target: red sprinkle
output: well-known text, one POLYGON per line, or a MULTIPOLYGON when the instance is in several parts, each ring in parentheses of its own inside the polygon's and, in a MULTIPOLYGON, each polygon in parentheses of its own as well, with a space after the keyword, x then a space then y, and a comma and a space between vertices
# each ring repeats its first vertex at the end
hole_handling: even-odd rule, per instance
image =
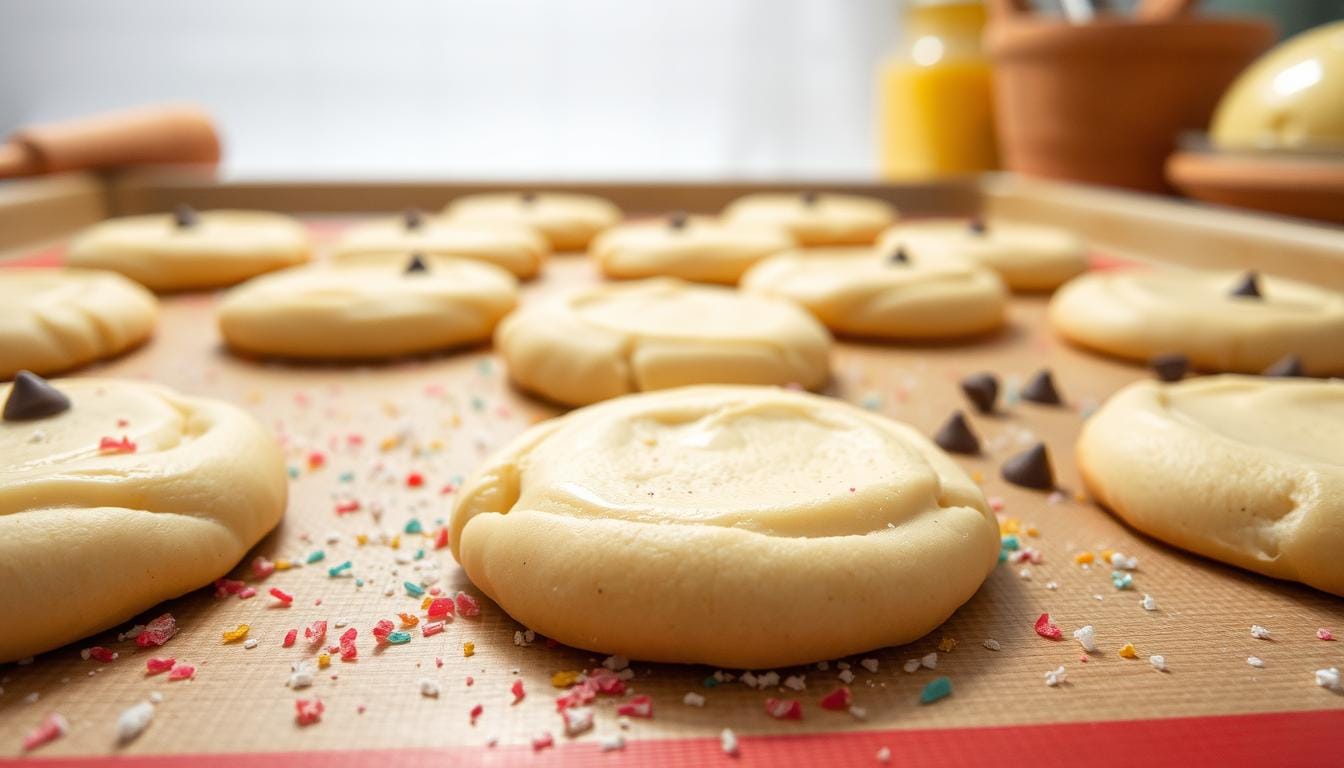
POLYGON ((305 640, 314 643, 321 643, 325 638, 327 631, 327 623, 325 620, 316 621, 304 630, 304 634, 305 640))
POLYGON ((249 599, 257 595, 257 590, 250 586, 243 589, 238 592, 238 598, 241 600, 249 599))
POLYGON ((51 713, 41 723, 24 737, 22 745, 24 751, 30 751, 53 741, 64 735, 67 727, 67 722, 60 714, 51 713))
POLYGON ((1333 641, 1335 638, 1331 631, 1325 628, 1319 628, 1316 632, 1316 637, 1324 641, 1333 641))
POLYGON ((325 708, 321 700, 317 698, 310 699, 297 699, 295 702, 295 717, 296 723, 300 726, 307 726, 319 722, 323 713, 325 708))
POLYGON ((282 642, 282 647, 288 648, 293 646, 296 642, 298 630, 296 629, 289 629, 286 633, 282 642))
POLYGON ((433 545, 435 549, 445 549, 449 544, 449 533, 447 527, 441 527, 436 534, 433 545))
POLYGON ((88 654, 90 658, 103 663, 109 663, 113 661, 117 658, 117 654, 109 649, 101 646, 95 646, 88 649, 88 654))
POLYGON ((564 694, 558 696, 555 703, 557 711, 563 711, 570 708, 581 707, 591 703, 596 697, 596 690, 590 681, 585 680, 573 686, 564 694))
POLYGON ((195 665, 185 664, 175 664, 170 670, 168 680, 173 681, 193 678, 196 670, 195 665))
POLYGON ((136 644, 141 647, 162 646, 177 633, 177 629, 175 619, 171 613, 165 613, 149 622, 144 629, 136 636, 136 644))
POLYGON ((1035 630, 1037 634, 1047 639, 1058 640, 1062 638, 1062 632, 1058 626, 1050 623, 1050 617, 1048 613, 1044 613, 1035 621, 1035 630))
POLYGON ((457 610, 458 614, 464 617, 474 617, 480 615, 480 607, 478 602, 471 596, 463 592, 458 592, 455 597, 457 610))
POLYGON ((776 719, 801 720, 803 715, 801 701, 794 699, 780 699, 768 698, 765 702, 765 710, 768 715, 776 719))
POLYGON ((824 709, 835 711, 844 711, 849 709, 852 704, 853 698, 851 690, 845 686, 839 686, 820 700, 820 706, 824 709))
POLYGON ((102 454, 116 454, 135 453, 137 445, 124 436, 119 439, 108 437, 101 437, 99 444, 99 452, 102 454))
POLYGON ((276 569, 275 563, 262 556, 258 556, 252 562, 251 567, 253 575, 259 579, 264 579, 271 575, 276 569))
POLYGON ((352 513, 358 511, 361 507, 359 500, 349 500, 336 504, 334 510, 337 515, 352 513))
POLYGON ((221 598, 237 594, 246 588, 246 584, 240 580, 224 579, 220 579, 215 582, 215 597, 221 598))
POLYGON ((443 632, 445 628, 445 623, 441 621, 435 621, 431 622, 427 622, 422 625, 422 637, 430 637, 443 632))
POLYGON ((169 658, 152 657, 146 660, 146 675, 155 675, 172 669, 175 664, 175 659, 169 658))
POLYGON ((427 615, 431 618, 440 618, 453 615, 454 611, 454 603, 452 599, 448 598, 437 598, 432 599, 427 609, 427 615))
POLYGON ((377 642, 386 644, 388 635, 395 630, 395 626, 391 620, 383 619, 378 621, 374 628, 372 629, 372 633, 377 642))
POLYGON ((343 661, 352 661, 357 658, 358 652, 355 643, 357 636, 357 630, 353 627, 349 627, 342 635, 339 639, 339 649, 340 655, 343 661))
POLYGON ((483 714, 483 706, 478 703, 470 711, 470 719, 471 725, 475 726, 477 719, 483 714))
POLYGON ((293 595, 287 593, 276 587, 274 587, 268 590, 270 595, 280 601, 283 605, 287 606, 291 605, 294 599, 293 595))
POLYGON ((521 679, 516 679, 513 683, 510 689, 514 697, 513 703, 516 704, 522 701, 525 697, 525 692, 523 682, 521 679))
POLYGON ((325 455, 319 451, 315 451, 308 454, 307 459, 307 463, 310 469, 316 469, 325 465, 326 461, 325 455))
POLYGON ((552 735, 548 732, 544 732, 530 740, 534 751, 539 751, 554 746, 554 741, 552 735))
POLYGON ((643 718, 652 718, 652 701, 650 696, 646 695, 639 695, 620 705, 617 710, 619 715, 643 718))
POLYGON ((614 672, 603 667, 599 667, 591 670, 587 675, 587 683, 591 684, 598 693, 610 695, 623 695, 626 690, 625 682, 614 672))
POLYGON ((425 481, 423 475, 417 472, 410 472, 406 478, 406 486, 413 488, 418 488, 423 486, 425 481))

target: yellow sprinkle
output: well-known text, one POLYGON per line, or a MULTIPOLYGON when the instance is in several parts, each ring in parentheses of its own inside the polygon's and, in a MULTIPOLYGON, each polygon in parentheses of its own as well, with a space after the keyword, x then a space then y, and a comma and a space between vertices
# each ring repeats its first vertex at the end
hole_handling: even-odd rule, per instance
POLYGON ((433 598, 427 594, 422 600, 421 606, 421 610, 426 610, 431 603, 433 598))
POLYGON ((367 534, 361 533, 356 535, 357 546, 363 546, 368 543, 368 538, 367 534))
POLYGON ((429 444, 430 449, 437 452, 443 449, 444 445, 443 441, 438 439, 433 439, 429 444))
POLYGON ((1026 535, 1030 537, 1038 537, 1039 533, 1038 529, 1033 525, 1027 527, 1025 531, 1026 535))
POLYGON ((387 416, 394 417, 400 415, 400 410, 395 403, 388 401, 384 401, 382 404, 382 410, 387 416))
POLYGON ((1100 556, 1102 563, 1107 564, 1111 562, 1112 557, 1115 551, 1111 549, 1105 549, 1101 551, 1100 556))
POLYGON ((938 645, 939 651, 946 653, 953 651, 958 643, 956 639, 950 636, 943 636, 938 645))
POLYGON ((551 684, 556 688, 567 688, 575 684, 578 680, 582 673, 579 671, 561 671, 553 674, 551 680, 551 684))
POLYGON ((975 483, 980 484, 983 482, 983 476, 981 472, 977 471, 973 471, 971 474, 972 479, 975 483))
MULTIPOLYGON (((459 415, 455 413, 452 416, 449 423, 453 427, 459 427, 461 424, 461 420, 459 415)), ((539 417, 539 420, 543 420, 548 417, 539 417)))
POLYGON ((1089 551, 1082 551, 1074 555, 1073 559, 1075 563, 1080 565, 1093 563, 1094 559, 1094 555, 1089 551))
POLYGON ((401 623, 401 628, 408 628, 416 626, 419 622, 419 618, 414 615, 406 613, 398 613, 401 623))
POLYGON ((1000 521, 1000 533, 1009 535, 1018 533, 1020 529, 1020 521, 1015 518, 1005 518, 1000 521))
POLYGON ((228 643, 246 639, 250 629, 249 625, 241 624, 236 629, 223 632, 223 642, 228 643))
POLYGON ((324 652, 319 654, 317 658, 318 667, 321 669, 327 668, 330 664, 330 655, 324 652))
POLYGON ((398 549, 401 543, 399 535, 392 537, 389 543, 389 546, 394 549, 398 549))
POLYGON ((1137 653, 1135 647, 1130 643, 1126 643, 1120 648, 1118 652, 1121 657, 1129 659, 1137 658, 1137 653))
POLYGON ((286 558, 280 558, 273 562, 277 571, 285 571, 292 568, 292 562, 286 558))
POLYGON ((468 641, 464 643, 463 648, 463 653, 464 657, 469 657, 474 655, 475 647, 473 642, 468 641))

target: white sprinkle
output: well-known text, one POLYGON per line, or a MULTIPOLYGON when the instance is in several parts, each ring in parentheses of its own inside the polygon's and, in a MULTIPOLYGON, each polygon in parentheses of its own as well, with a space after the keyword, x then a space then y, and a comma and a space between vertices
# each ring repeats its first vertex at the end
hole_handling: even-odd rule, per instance
POLYGON ((627 667, 616 674, 617 678, 623 681, 627 681, 632 680, 635 674, 632 668, 627 667))
POLYGON ((1047 672, 1044 674, 1045 684, 1050 687, 1055 687, 1066 681, 1067 674, 1064 666, 1060 666, 1055 669, 1047 672))
POLYGON ((617 733, 604 736, 600 739, 600 749, 605 752, 623 750, 625 746, 625 740, 622 734, 617 733))
POLYGON ((1024 567, 1019 570, 1019 577, 1024 580, 1031 580, 1032 576, 1031 569, 1024 567))
POLYGON ((1097 646, 1095 642, 1095 633, 1094 629, 1090 624, 1073 631, 1073 636, 1080 644, 1086 652, 1092 653, 1097 651, 1097 646))
POLYGON ((1315 671, 1315 682, 1317 686, 1331 690, 1340 690, 1341 684, 1341 674, 1338 668, 1331 667, 1331 668, 1320 669, 1315 671))
POLYGON ((850 670, 846 669, 841 671, 838 676, 841 681, 847 684, 851 683, 855 678, 854 673, 850 670))
POLYGON ((742 684, 752 688, 756 688, 758 680, 757 676, 752 671, 748 671, 743 673, 739 679, 742 684))
POLYGON ((342 628, 348 625, 351 621, 347 618, 340 618, 335 620, 333 624, 334 628, 342 628))
POLYGON ((851 665, 847 662, 843 661, 839 661, 836 665, 838 669, 845 670, 850 669, 851 665))
POLYGON ((34 691, 25 696, 22 700, 24 704, 29 705, 37 703, 40 697, 40 692, 34 691))
POLYGON ((1110 561, 1112 569, 1132 571, 1137 569, 1139 560, 1135 557, 1126 557, 1122 552, 1113 552, 1110 561))
POLYGON ((1100 594, 1093 594, 1093 599, 1099 602, 1104 601, 1104 596, 1100 594))
POLYGON ((702 707, 706 704, 706 699, 704 696, 694 692, 687 692, 683 698, 683 704, 695 707, 702 707))
POLYGON ((1002 646, 1000 642, 992 638, 990 639, 986 639, 983 643, 984 647, 992 651, 997 651, 1001 650, 1002 646))
POLYGON ((137 737, 148 727, 154 716, 154 705, 148 701, 142 701, 122 711, 118 717, 116 725, 118 743, 126 744, 137 737))
POLYGON ((1153 668, 1159 671, 1166 671, 1166 661, 1164 656, 1160 655, 1153 655, 1149 657, 1149 661, 1153 668))
POLYGON ((259 644, 259 640, 255 638, 249 638, 244 641, 243 646, 246 649, 251 649, 255 648, 259 644))
POLYGON ((566 735, 572 737, 587 731, 593 727, 594 719, 593 708, 586 707, 572 707, 564 709, 561 713, 566 735))
POLYGON ((432 679, 427 678, 420 678, 417 684, 421 695, 428 698, 438 698, 440 691, 440 687, 438 683, 432 679))
POLYGON ((883 746, 876 752, 876 758, 879 763, 885 764, 889 764, 891 760, 892 754, 889 747, 883 746))
POLYGON ((1156 600, 1146 593, 1140 603, 1141 608, 1146 611, 1153 611, 1157 610, 1156 600))
POLYGON ((865 720, 867 716, 867 712, 866 709, 858 706, 851 706, 848 710, 852 717, 858 720, 865 720))
POLYGON ((1058 583, 1054 581, 1050 581, 1045 584, 1045 587, 1047 590, 1054 591, 1058 589, 1058 583))
POLYGON ((737 735, 730 729, 726 728, 721 731, 720 738, 721 748, 724 753, 730 755, 737 755, 739 751, 737 735))
POLYGON ((618 655, 614 655, 608 657, 602 661, 602 666, 612 671, 619 671, 629 667, 629 661, 626 657, 618 655))
POLYGON ((149 699, 152 703, 156 704, 161 703, 164 699, 163 693, 156 691, 149 693, 149 699))
POLYGON ((528 646, 535 638, 535 633, 532 629, 515 631, 513 639, 515 646, 524 647, 528 646))
POLYGON ((1263 660, 1255 656, 1251 656, 1247 658, 1248 665, 1257 668, 1264 668, 1265 664, 1263 660))
POLYGON ((311 686, 314 680, 314 671, 312 667, 308 662, 301 661, 291 663, 291 674, 286 684, 289 687, 295 690, 311 686))
POLYGON ((778 686, 780 682, 780 675, 776 672, 770 671, 762 675, 758 676, 758 689, 763 690, 767 688, 778 686))
POLYGON ((801 691, 806 689, 806 684, 804 676, 800 675, 793 675, 784 679, 783 686, 794 691, 801 691))
POLYGON ((141 632, 145 630, 145 625, 138 624, 123 633, 119 633, 117 637, 119 642, 131 638, 138 636, 141 632))
POLYGON ((860 665, 865 669, 871 673, 877 673, 879 668, 879 661, 874 658, 865 658, 860 661, 860 665))
POLYGON ((1268 640, 1271 636, 1271 632, 1269 629, 1259 625, 1252 625, 1250 631, 1251 636, 1257 639, 1268 640))
POLYGON ((938 656, 937 652, 931 652, 921 658, 920 661, 921 665, 929 670, 936 669, 938 661, 938 656))
POLYGON ((919 659, 908 659, 903 665, 903 670, 907 673, 913 673, 919 670, 921 666, 921 663, 919 659))
POLYGON ((628 730, 632 723, 630 717, 622 715, 618 717, 618 726, 623 730, 628 730))
POLYGON ((830 665, 828 661, 821 661, 816 664, 816 668, 820 671, 827 671, 830 665))

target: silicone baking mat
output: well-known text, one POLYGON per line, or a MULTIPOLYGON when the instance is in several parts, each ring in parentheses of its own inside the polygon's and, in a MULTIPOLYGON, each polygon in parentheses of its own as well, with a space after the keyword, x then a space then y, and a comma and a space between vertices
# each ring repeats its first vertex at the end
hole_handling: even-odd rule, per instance
MULTIPOLYGON (((0 754, 71 766, 64 758, 98 757, 132 765, 196 765, 536 764, 798 764, 929 765, 949 762, 1163 764, 1218 761, 1327 764, 1344 750, 1344 695, 1315 685, 1314 670, 1344 666, 1344 643, 1319 638, 1318 630, 1344 635, 1344 602, 1325 593, 1264 578, 1176 551, 1128 529, 1084 498, 1071 450, 1081 421, 1104 397, 1147 371, 1069 348, 1048 331, 1044 297, 1014 297, 1008 329, 991 337, 954 345, 837 344, 831 394, 932 433, 955 408, 964 409, 987 449, 981 458, 957 457, 999 508, 1008 556, 978 593, 942 627, 914 644, 799 669, 743 671, 633 663, 624 694, 597 696, 593 729, 568 738, 555 701, 575 672, 601 666, 602 656, 535 639, 475 591, 436 539, 461 481, 492 449, 557 410, 515 391, 488 348, 370 367, 302 366, 239 359, 222 348, 214 322, 215 294, 167 296, 153 342, 121 359, 75 374, 141 378, 238 403, 271 426, 284 442, 292 478, 288 517, 231 575, 258 592, 249 599, 205 589, 166 603, 140 618, 172 612, 180 634, 152 653, 110 631, 24 664, 0 666, 0 754), (430 589, 479 597, 481 615, 457 618, 431 638, 412 626, 410 643, 375 648, 371 631, 377 620, 424 612, 403 584, 429 575, 430 589), (319 619, 329 622, 328 644, 348 626, 359 630, 357 661, 333 660, 308 689, 287 688, 292 662, 315 660, 319 649, 303 639, 303 629, 319 619), (1002 460, 1040 438, 1047 443, 1064 493, 1047 494, 1009 486, 997 474, 1002 460), (960 377, 991 370, 1006 384, 1001 415, 974 414, 956 387, 960 377), (1016 388, 1040 368, 1050 368, 1068 404, 1054 407, 1018 402, 1016 388), (127 745, 116 744, 117 715, 154 694, 162 695, 149 728, 127 745), (55 712, 69 723, 63 736, 27 754, 22 740, 55 712), (145 672, 151 655, 196 665, 195 677, 179 682, 145 672), (1110 550, 1138 560, 1122 590, 1100 558, 1110 550), (776 720, 766 713, 766 699, 800 700, 801 720, 776 720), (296 699, 323 701, 321 721, 302 727, 295 720, 296 699), (819 702, 842 684, 853 690, 853 711, 824 709, 819 702), (1087 655, 1070 634, 1086 624, 1094 627, 1099 650, 1087 655), (259 579, 249 564, 257 556, 294 565, 259 579), (1062 641, 1041 638, 1033 624, 1045 612, 1063 631, 1062 641), (925 686, 945 675, 952 694, 921 704, 925 686), (256 647, 223 642, 223 634, 245 624, 256 647), (620 716, 618 711, 649 696, 652 717, 620 716), (108 663, 80 655, 96 645, 118 654, 108 663), (738 740, 735 756, 722 750, 724 729, 738 740), (295 596, 288 608, 269 595, 271 587, 295 596), (1048 687, 1045 675, 1062 667, 1065 680, 1048 687), (426 678, 440 688, 436 698, 421 694, 426 678), (283 648, 284 634, 296 628, 298 642, 283 648), (1269 629, 1268 639, 1252 637, 1252 624, 1269 629), (1137 658, 1120 657, 1127 642, 1137 658)), ((526 299, 599 279, 587 258, 561 254, 524 291, 526 299)), ((327 239, 339 226, 323 222, 314 232, 327 239)), ((57 250, 36 256, 38 263, 60 261, 57 250)))

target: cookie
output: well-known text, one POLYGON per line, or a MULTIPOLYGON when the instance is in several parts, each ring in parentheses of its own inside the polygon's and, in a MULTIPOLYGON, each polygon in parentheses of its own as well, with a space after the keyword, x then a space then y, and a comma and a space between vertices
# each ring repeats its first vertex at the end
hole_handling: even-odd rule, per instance
POLYGON ((598 233, 618 223, 622 217, 621 210, 608 200, 591 195, 546 192, 542 193, 479 194, 463 196, 452 201, 445 209, 447 220, 456 223, 512 224, 532 227, 548 239, 552 248, 557 251, 583 251, 598 233))
POLYGON ((484 262, 451 257, 388 254, 362 256, 354 263, 306 266, 259 277, 229 291, 218 308, 220 331, 231 348, 250 354, 308 359, 375 359, 430 352, 488 340, 498 322, 517 302, 516 280, 507 272, 484 262))
POLYGON ((619 225, 601 234, 591 245, 590 253, 607 277, 623 279, 669 276, 691 281, 735 285, 749 267, 766 257, 795 246, 793 238, 781 229, 770 226, 728 225, 712 217, 675 214, 663 220, 619 225))
POLYGON ((831 339, 826 330, 802 309, 782 299, 744 295, 726 288, 694 285, 666 278, 595 287, 523 307, 502 322, 495 336, 496 349, 506 362, 512 379, 521 387, 561 404, 582 405, 633 392, 704 383, 799 385, 813 390, 828 380, 831 339))
POLYGON ((0 584, 0 664, 40 653, 128 621, 162 601, 198 589, 227 574, 257 541, 278 523, 286 506, 287 480, 284 460, 273 438, 249 414, 219 401, 187 397, 157 385, 123 380, 81 378, 0 386, 6 416, 0 423, 0 584), (24 403, 49 385, 68 400, 68 407, 54 412, 48 407, 14 420, 10 411, 29 412, 24 403))
POLYGON ((71 241, 66 256, 68 266, 105 269, 118 272, 155 291, 174 291, 227 286, 260 274, 308 261, 311 249, 307 232, 300 222, 277 213, 226 210, 197 212, 182 208, 172 214, 154 214, 111 219, 95 225, 71 241))
POLYGON ((1071 282, 1055 294, 1048 309, 1051 325, 1060 335, 1076 344, 1114 356, 1146 362, 1160 355, 1184 355, 1191 367, 1205 371, 1257 373, 1289 355, 1297 355, 1305 372, 1320 376, 1344 373, 1344 294, 1304 283, 1270 276, 1256 278, 1256 295, 1244 294, 1245 273, 1218 271, 1137 269, 1088 275, 1071 282))
POLYGON ((1012 290, 1027 292, 1050 291, 1088 269, 1086 244, 1072 233, 1058 228, 992 220, 974 219, 970 221, 944 220, 901 223, 884 232, 879 243, 879 249, 890 252, 903 247, 910 255, 930 259, 950 257, 974 261, 997 272, 1012 290))
POLYGON ((451 223, 441 218, 408 212, 397 219, 371 222, 353 226, 344 233, 333 248, 333 259, 339 261, 378 260, 390 253, 456 256, 486 262, 505 269, 522 280, 537 276, 550 252, 550 243, 539 233, 530 227, 504 224, 451 223))
POLYGON ((582 409, 535 426, 493 456, 462 487, 450 521, 452 552, 472 582, 522 624, 571 647, 649 661, 704 664, 731 669, 768 669, 830 659, 915 640, 937 627, 974 593, 996 565, 999 547, 998 526, 979 487, 939 449, 911 428, 835 399, 766 387, 702 386, 629 396, 582 409))
POLYGON ((1004 324, 1008 293, 998 275, 969 261, 958 264, 946 259, 930 261, 898 254, 888 255, 870 248, 828 248, 788 252, 769 258, 749 270, 742 280, 742 290, 782 297, 799 303, 836 334, 885 339, 936 339, 962 337, 987 332, 1004 324))
POLYGON ((1080 469, 1091 495, 1133 527, 1178 547, 1275 578, 1298 581, 1344 597, 1344 442, 1344 382, 1221 375, 1165 384, 1150 380, 1134 383, 1116 394, 1085 422, 1077 448, 1080 469))
POLYGON ((801 246, 852 245, 871 245, 881 232, 897 219, 896 209, 885 201, 870 197, 824 193, 804 192, 797 194, 765 193, 750 194, 737 199, 724 209, 723 216, 728 223, 772 226, 781 228, 790 233, 801 246))
POLYGON ((20 370, 27 369, 44 375, 63 371, 120 353, 145 341, 152 334, 157 317, 158 303, 154 296, 143 287, 117 274, 105 271, 77 269, 15 269, 0 269, 0 368, 0 379, 10 379, 20 370))

